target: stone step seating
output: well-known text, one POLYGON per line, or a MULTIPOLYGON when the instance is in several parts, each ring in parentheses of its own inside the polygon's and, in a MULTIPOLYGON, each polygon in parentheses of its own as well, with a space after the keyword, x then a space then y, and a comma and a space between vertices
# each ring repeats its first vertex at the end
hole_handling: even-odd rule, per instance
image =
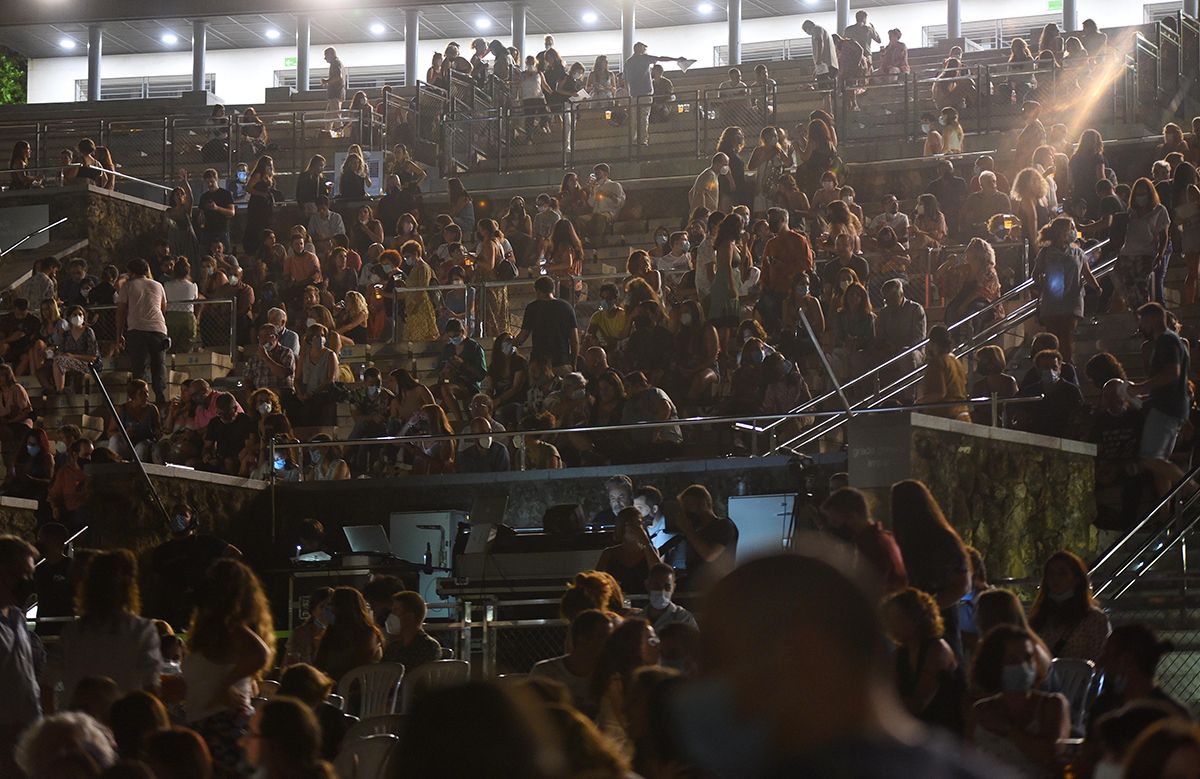
MULTIPOLYGON (((29 279, 34 263, 38 260, 52 256, 64 262, 68 258, 80 255, 89 247, 89 240, 85 238, 81 239, 71 238, 67 239, 54 239, 42 246, 34 248, 18 248, 4 256, 0 264, 0 292, 17 289, 29 279)), ((0 245, 0 249, 7 248, 0 245)))

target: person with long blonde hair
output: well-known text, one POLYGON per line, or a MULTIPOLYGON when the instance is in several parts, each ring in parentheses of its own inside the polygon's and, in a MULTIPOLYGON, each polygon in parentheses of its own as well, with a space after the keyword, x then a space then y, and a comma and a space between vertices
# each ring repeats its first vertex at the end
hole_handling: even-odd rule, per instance
POLYGON ((1050 214, 1046 200, 1048 189, 1047 181, 1036 168, 1028 167, 1018 172, 1014 179, 1010 197, 1016 215, 1020 221, 1023 236, 1031 241, 1036 240, 1039 230, 1049 222, 1050 214))
POLYGON ((243 756, 239 741, 248 730, 257 678, 274 664, 275 638, 269 602, 257 576, 244 562, 224 557, 216 561, 205 574, 196 596, 196 605, 188 631, 188 653, 181 666, 186 688, 185 712, 188 725, 203 737, 212 756, 215 774, 219 776, 237 776, 243 756))

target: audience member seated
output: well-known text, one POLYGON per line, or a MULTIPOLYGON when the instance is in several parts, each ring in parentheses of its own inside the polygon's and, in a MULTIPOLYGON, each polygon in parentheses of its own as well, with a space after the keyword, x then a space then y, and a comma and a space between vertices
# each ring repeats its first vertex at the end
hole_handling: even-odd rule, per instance
POLYGON ((670 566, 662 561, 651 566, 644 586, 648 594, 648 604, 643 613, 656 633, 673 625, 682 625, 698 629, 696 620, 692 613, 672 600, 675 590, 675 570, 670 566))
POLYGON ((985 235, 988 221, 994 215, 1011 213, 1012 207, 1005 188, 999 188, 997 173, 986 169, 977 176, 978 189, 969 194, 963 204, 960 216, 962 224, 963 237, 977 237, 985 235))
POLYGON ((457 443, 453 436, 454 432, 442 407, 435 404, 429 404, 422 407, 417 414, 415 426, 409 431, 408 435, 427 436, 440 436, 440 440, 422 440, 411 442, 405 444, 411 463, 412 472, 416 475, 451 473, 455 471, 457 443))
MULTIPOLYGON (((1050 681, 1052 654, 1042 639, 1030 628, 1023 604, 1010 589, 993 588, 976 595, 976 626, 980 637, 987 635, 992 629, 1002 625, 1017 628, 1029 634, 1034 646, 1033 662, 1036 668, 1035 688, 1044 690, 1050 681)), ((1000 692, 999 688, 987 691, 993 694, 1000 692)))
POLYGON ((445 342, 435 368, 438 377, 441 403, 459 420, 466 420, 463 404, 480 391, 483 380, 488 375, 483 347, 475 339, 467 335, 463 322, 457 319, 447 321, 443 335, 445 342))
POLYGON ((428 634, 424 629, 427 607, 419 593, 406 590, 394 594, 390 613, 385 624, 388 643, 383 655, 383 662, 395 662, 403 664, 407 675, 420 666, 442 659, 442 648, 438 641, 428 634))
POLYGON ((952 342, 948 330, 941 324, 930 329, 926 351, 927 367, 918 386, 917 403, 930 406, 922 413, 969 421, 969 409, 962 401, 966 401, 966 370, 952 351, 952 342))
POLYGON ((550 678, 564 685, 570 693, 572 704, 587 716, 595 717, 599 702, 592 692, 591 685, 598 661, 613 631, 614 623, 612 616, 605 612, 593 609, 583 610, 571 620, 567 654, 537 662, 530 672, 531 676, 550 678))
POLYGON ((1034 638, 1027 630, 1009 625, 1002 625, 989 630, 979 645, 972 670, 972 681, 977 689, 992 694, 975 703, 971 709, 967 737, 980 751, 1019 776, 1044 776, 1057 770, 1059 763, 1058 742, 1071 736, 1071 719, 1067 700, 1062 694, 1042 692, 1034 688, 1037 674, 1034 638))
POLYGON ((601 554, 596 566, 598 570, 612 574, 625 593, 644 592, 651 568, 661 563, 656 547, 650 540, 638 509, 626 504, 616 515, 613 533, 618 545, 606 548, 601 554))
POLYGON ((334 681, 312 665, 301 663, 289 667, 281 674, 275 698, 289 697, 299 700, 311 709, 315 715, 321 731, 321 756, 328 761, 336 758, 347 731, 357 719, 345 713, 328 700, 335 687, 334 681))
POLYGON ((943 638, 943 625, 937 601, 925 592, 909 587, 894 592, 882 602, 882 617, 890 639, 896 646, 896 680, 900 696, 909 712, 923 722, 957 733, 963 730, 962 711, 965 684, 963 671, 951 647, 943 638))
MULTIPOLYGON (((1005 372, 1006 360, 1003 350, 998 345, 990 344, 977 349, 975 355, 977 372, 979 376, 971 392, 972 397, 992 397, 1001 400, 1015 397, 1019 390, 1015 377, 1005 372)), ((978 405, 971 409, 972 420, 978 424, 992 424, 992 416, 993 410, 991 406, 978 405)), ((1004 427, 1004 420, 1007 416, 1007 409, 999 407, 997 423, 1004 427)))
POLYGON ((638 668, 657 665, 660 657, 658 637, 648 621, 640 617, 629 617, 615 627, 597 658, 589 686, 590 695, 597 703, 595 722, 601 730, 614 744, 618 751, 628 757, 633 749, 629 738, 628 701, 627 695, 631 688, 633 674, 638 668))
POLYGON ((321 638, 328 626, 323 620, 327 615, 325 609, 332 594, 330 587, 321 586, 312 591, 308 598, 308 614, 302 623, 292 630, 287 643, 287 652, 283 666, 312 663, 321 638))
POLYGON ((254 420, 244 413, 230 393, 218 393, 216 404, 218 412, 217 417, 210 421, 205 432, 204 463, 210 470, 229 475, 239 474, 239 455, 245 445, 248 438, 256 432, 256 426, 254 420))
POLYGON ((1085 565, 1077 555, 1065 550, 1054 553, 1045 563, 1040 588, 1029 613, 1029 624, 1045 642, 1055 657, 1075 658, 1095 661, 1099 658, 1105 641, 1111 629, 1107 615, 1096 605, 1085 565))
POLYGON ((1057 437, 1063 437, 1073 432, 1078 427, 1076 418, 1085 404, 1078 386, 1062 378, 1062 357, 1056 350, 1043 350, 1035 355, 1034 366, 1040 373, 1040 381, 1022 390, 1020 396, 1043 396, 1041 400, 1014 406, 1015 426, 1028 432, 1057 437))
POLYGON ((1159 638, 1147 625, 1135 624, 1117 626, 1107 638, 1098 661, 1098 669, 1111 684, 1105 684, 1089 711, 1089 720, 1097 722, 1110 712, 1138 703, 1153 703, 1164 707, 1182 719, 1193 720, 1193 714, 1185 704, 1164 690, 1157 675, 1162 658, 1175 650, 1174 644, 1169 640, 1159 638))
POLYGON ((246 763, 255 768, 258 775, 272 779, 287 777, 320 777, 324 779, 335 779, 336 775, 331 765, 322 759, 322 736, 321 725, 311 708, 299 699, 277 694, 254 712, 242 740, 246 763))
POLYGON ((326 608, 326 615, 322 620, 327 626, 318 646, 313 664, 334 679, 341 680, 346 673, 360 666, 380 661, 382 657, 384 639, 361 593, 352 587, 335 587, 326 608))
POLYGON ((473 434, 482 434, 480 438, 464 440, 460 443, 456 458, 456 470, 460 473, 489 473, 510 471, 511 467, 510 455, 507 446, 491 435, 493 431, 491 423, 484 417, 473 417, 468 423, 466 431, 473 434))
MULTIPOLYGON (((644 372, 636 371, 625 376, 624 384, 628 394, 621 413, 621 424, 626 425, 641 422, 666 422, 679 419, 675 404, 665 392, 651 383, 644 372)), ((682 450, 683 440, 682 429, 677 425, 664 425, 642 429, 631 430, 628 435, 632 446, 632 453, 637 461, 652 462, 679 455, 682 450)))

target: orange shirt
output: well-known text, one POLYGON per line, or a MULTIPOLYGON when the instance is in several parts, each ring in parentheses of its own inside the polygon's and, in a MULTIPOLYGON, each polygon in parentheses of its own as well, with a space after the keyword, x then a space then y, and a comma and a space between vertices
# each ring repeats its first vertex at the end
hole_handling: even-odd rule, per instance
POLYGON ((785 296, 789 293, 798 272, 811 272, 814 268, 813 252, 808 237, 798 232, 790 229, 777 235, 768 241, 764 250, 764 267, 762 273, 761 285, 764 290, 785 296))

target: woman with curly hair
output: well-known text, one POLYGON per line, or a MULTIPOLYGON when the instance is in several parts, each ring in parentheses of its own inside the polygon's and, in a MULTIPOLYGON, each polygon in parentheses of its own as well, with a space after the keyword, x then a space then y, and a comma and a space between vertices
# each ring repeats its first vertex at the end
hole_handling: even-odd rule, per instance
POLYGON ((196 605, 188 632, 189 651, 181 666, 187 692, 184 705, 188 726, 203 736, 213 757, 214 777, 232 777, 245 775, 240 739, 247 731, 252 711, 251 701, 256 689, 255 679, 270 667, 274 659, 274 632, 269 603, 256 574, 241 561, 225 558, 217 561, 207 571, 196 595, 196 605))
POLYGON ((593 609, 612 614, 621 614, 624 610, 624 594, 614 576, 604 571, 591 570, 578 573, 569 583, 560 601, 560 613, 565 620, 571 621, 582 611, 593 609))
POLYGON ((953 732, 962 732, 962 707, 965 685, 962 671, 953 651, 943 637, 944 627, 937 603, 931 595, 909 586, 894 593, 883 601, 882 616, 890 638, 897 646, 895 657, 897 683, 902 700, 912 714, 926 723, 943 727, 953 732))
POLYGON ((61 639, 63 700, 70 700, 78 683, 88 677, 106 677, 115 681, 121 693, 157 688, 161 658, 158 633, 153 621, 139 616, 141 605, 138 584, 138 565, 133 553, 125 548, 97 553, 88 563, 78 590, 76 613, 79 619, 64 626, 61 639))

